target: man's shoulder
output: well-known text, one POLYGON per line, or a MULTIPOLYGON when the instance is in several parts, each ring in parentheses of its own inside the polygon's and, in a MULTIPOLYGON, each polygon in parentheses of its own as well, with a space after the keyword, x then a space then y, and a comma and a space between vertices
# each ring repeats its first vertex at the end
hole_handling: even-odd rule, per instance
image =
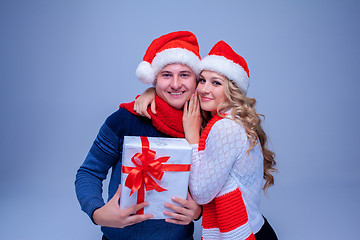
POLYGON ((156 131, 153 125, 152 124, 151 120, 145 117, 138 116, 130 112, 124 108, 119 108, 118 110, 113 113, 106 119, 105 124, 114 132, 118 135, 126 134, 129 135, 137 135, 141 134, 144 135, 149 131, 151 132, 156 131))
POLYGON ((123 126, 128 124, 132 121, 136 121, 139 117, 133 114, 124 108, 120 108, 114 112, 107 118, 105 122, 107 126, 114 130, 118 128, 119 126, 123 126))
POLYGON ((120 108, 114 112, 108 117, 107 121, 118 121, 122 119, 134 118, 138 117, 136 116, 124 108, 120 108))

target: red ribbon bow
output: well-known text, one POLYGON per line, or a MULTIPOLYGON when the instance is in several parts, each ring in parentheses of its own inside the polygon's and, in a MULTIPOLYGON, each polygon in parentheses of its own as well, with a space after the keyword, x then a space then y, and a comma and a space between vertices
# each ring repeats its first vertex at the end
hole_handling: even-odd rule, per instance
MULTIPOLYGON (((178 164, 161 164, 168 160, 171 156, 162 157, 155 159, 156 152, 149 148, 149 142, 147 137, 140 137, 142 144, 142 153, 137 153, 130 159, 135 165, 137 167, 132 167, 122 166, 122 173, 130 173, 127 177, 125 182, 125 186, 131 189, 130 196, 135 192, 138 191, 137 202, 138 204, 144 202, 145 192, 150 190, 155 190, 159 192, 167 191, 167 189, 161 187, 152 177, 158 180, 161 180, 165 171, 190 171, 190 165, 178 164)), ((137 214, 143 214, 143 209, 137 210, 137 214)))

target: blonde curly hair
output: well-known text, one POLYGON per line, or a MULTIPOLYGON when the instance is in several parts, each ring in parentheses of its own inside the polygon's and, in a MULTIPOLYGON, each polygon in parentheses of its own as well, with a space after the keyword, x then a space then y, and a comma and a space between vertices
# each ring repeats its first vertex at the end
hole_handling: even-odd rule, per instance
MULTIPOLYGON (((224 86, 225 94, 227 101, 220 104, 217 108, 217 114, 221 117, 227 117, 221 113, 223 113, 230 110, 230 114, 233 120, 238 123, 244 126, 247 136, 250 142, 250 146, 247 151, 248 153, 255 147, 258 142, 260 142, 261 147, 263 155, 263 163, 264 171, 263 176, 265 183, 262 190, 266 193, 267 189, 274 184, 274 178, 272 173, 278 171, 275 167, 276 163, 275 158, 275 154, 267 148, 267 136, 263 129, 261 125, 261 121, 260 116, 263 117, 265 115, 259 114, 255 111, 255 107, 256 101, 254 98, 249 98, 236 86, 234 82, 230 80, 225 77, 226 79, 224 86)), ((210 118, 210 114, 203 112, 203 116, 205 120, 210 118)), ((207 121, 205 121, 206 126, 207 121)))

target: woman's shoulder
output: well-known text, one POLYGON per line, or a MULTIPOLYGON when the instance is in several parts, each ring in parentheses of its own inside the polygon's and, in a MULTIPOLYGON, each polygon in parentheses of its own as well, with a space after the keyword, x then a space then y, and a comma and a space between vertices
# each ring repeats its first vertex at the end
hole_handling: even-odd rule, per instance
POLYGON ((214 124, 211 128, 210 132, 213 132, 213 134, 220 134, 233 135, 242 136, 246 137, 246 134, 245 129, 241 123, 238 123, 229 115, 223 118, 222 118, 216 122, 214 124))
POLYGON ((234 130, 244 130, 244 128, 242 124, 235 121, 231 115, 227 115, 227 116, 222 118, 216 122, 214 123, 213 127, 216 128, 230 128, 234 130))

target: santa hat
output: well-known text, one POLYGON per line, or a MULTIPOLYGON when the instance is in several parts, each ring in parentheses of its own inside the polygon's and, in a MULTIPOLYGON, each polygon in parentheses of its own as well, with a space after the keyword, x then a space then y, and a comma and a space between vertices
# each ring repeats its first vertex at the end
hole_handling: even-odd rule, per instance
POLYGON ((231 48, 228 44, 223 41, 218 41, 220 42, 216 43, 207 56, 201 60, 200 67, 201 70, 207 70, 216 72, 226 77, 231 80, 239 87, 242 92, 246 94, 249 84, 249 70, 246 61, 231 48))
POLYGON ((197 76, 200 72, 199 67, 200 61, 199 46, 196 37, 193 33, 186 31, 177 31, 162 36, 152 41, 145 54, 142 62, 138 66, 136 70, 136 75, 142 82, 147 84, 155 81, 156 76, 160 71, 164 67, 169 64, 175 63, 179 63, 184 64, 191 68, 197 76))

